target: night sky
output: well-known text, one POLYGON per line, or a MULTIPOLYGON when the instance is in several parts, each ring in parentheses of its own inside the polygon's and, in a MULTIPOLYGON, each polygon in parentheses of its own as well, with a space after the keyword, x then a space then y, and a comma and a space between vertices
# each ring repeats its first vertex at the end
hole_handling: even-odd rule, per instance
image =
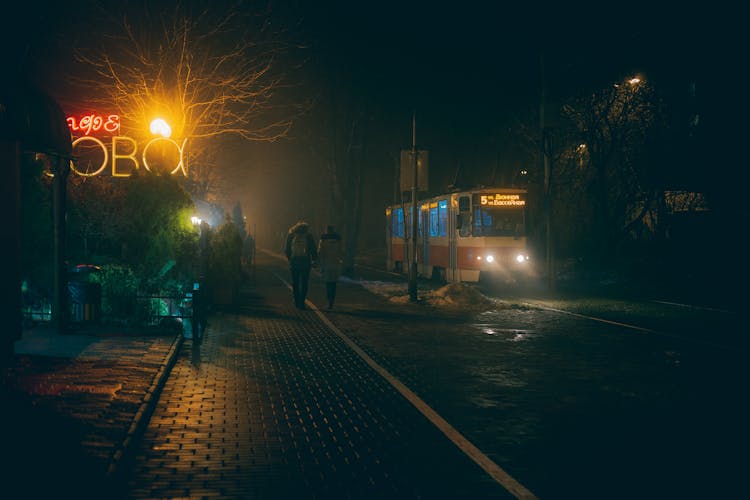
MULTIPOLYGON (((652 4, 625 3, 586 5, 565 4, 554 7, 540 3, 511 8, 501 2, 465 2, 455 3, 401 2, 328 2, 297 10, 300 36, 308 42, 309 57, 303 78, 309 83, 322 74, 336 72, 353 80, 359 96, 371 103, 372 112, 383 125, 385 148, 390 144, 393 155, 410 145, 412 111, 417 113, 417 144, 431 152, 431 190, 444 189, 455 179, 488 184, 498 170, 507 177, 513 169, 539 167, 522 163, 529 157, 511 134, 521 121, 534 120, 539 109, 541 89, 540 60, 544 61, 547 107, 550 117, 564 100, 582 96, 638 74, 681 103, 688 98, 688 87, 694 83, 704 129, 706 161, 722 163, 736 177, 747 179, 747 171, 735 164, 742 161, 733 150, 725 148, 725 139, 737 132, 737 82, 741 80, 741 33, 731 12, 681 5, 659 7, 652 4)), ((372 187, 384 196, 373 198, 375 215, 381 214, 382 200, 390 201, 389 182, 391 167, 387 153, 381 150, 383 183, 372 187)), ((704 167, 698 161, 691 165, 675 165, 676 171, 704 167)), ((304 123, 292 133, 304 135, 304 123)))
MULTIPOLYGON (((382 159, 382 176, 370 185, 374 214, 381 214, 383 201, 390 201, 394 159, 400 149, 410 146, 412 112, 417 112, 417 145, 431 151, 431 189, 443 189, 459 172, 473 182, 489 180, 487 174, 495 168, 516 169, 524 156, 508 131, 538 112, 541 86, 540 65, 543 56, 549 110, 567 98, 582 95, 638 73, 665 91, 680 94, 691 83, 697 83, 702 114, 708 130, 710 157, 722 165, 733 179, 747 180, 747 162, 735 146, 744 143, 745 120, 744 37, 739 13, 713 6, 667 5, 627 2, 583 4, 568 3, 532 3, 510 7, 504 2, 399 2, 287 1, 239 2, 248 9, 263 3, 270 21, 285 28, 287 40, 301 48, 280 63, 296 86, 281 98, 303 101, 316 100, 333 81, 343 81, 366 107, 378 132, 372 153, 382 159)), ((287 140, 272 144, 235 145, 226 149, 228 171, 232 171, 231 181, 223 183, 223 204, 229 208, 239 200, 254 219, 261 219, 263 210, 279 211, 270 200, 299 195, 310 198, 325 198, 325 186, 309 186, 303 179, 321 177, 306 164, 308 147, 314 140, 314 114, 300 120, 287 140)), ((23 51, 26 66, 37 66, 54 94, 55 72, 64 72, 73 41, 85 39, 85 22, 92 22, 86 2, 25 2, 16 17, 3 15, 3 44, 9 61, 23 51)), ((291 210, 287 217, 298 217, 313 201, 291 210)), ((211 5, 224 9, 235 2, 217 1, 211 5)), ((116 7, 127 2, 102 2, 116 7)))

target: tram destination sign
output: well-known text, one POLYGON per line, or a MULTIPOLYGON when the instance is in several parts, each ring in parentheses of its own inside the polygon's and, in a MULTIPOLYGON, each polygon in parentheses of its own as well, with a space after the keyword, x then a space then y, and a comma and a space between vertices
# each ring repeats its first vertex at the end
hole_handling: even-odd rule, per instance
POLYGON ((526 200, 521 198, 521 195, 516 193, 511 194, 499 193, 493 194, 475 194, 475 203, 484 206, 510 207, 525 206, 526 204, 526 200))

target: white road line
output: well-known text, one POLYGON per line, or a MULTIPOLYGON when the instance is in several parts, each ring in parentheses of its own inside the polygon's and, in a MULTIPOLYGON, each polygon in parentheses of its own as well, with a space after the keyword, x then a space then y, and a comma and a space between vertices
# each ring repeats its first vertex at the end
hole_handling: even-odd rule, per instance
POLYGON ((704 310, 713 312, 717 312, 729 314, 733 314, 733 311, 703 306, 692 305, 660 300, 653 300, 653 302, 661 304, 679 307, 693 309, 704 310))
MULTIPOLYGON (((311 308, 326 326, 332 331, 368 365, 388 382, 451 441, 462 451, 503 487, 517 498, 522 499, 537 499, 535 495, 506 472, 488 457, 418 396, 405 385, 363 351, 358 345, 336 327, 311 301, 306 300, 306 304, 311 308)), ((291 284, 275 273, 273 274, 291 290, 291 284)))

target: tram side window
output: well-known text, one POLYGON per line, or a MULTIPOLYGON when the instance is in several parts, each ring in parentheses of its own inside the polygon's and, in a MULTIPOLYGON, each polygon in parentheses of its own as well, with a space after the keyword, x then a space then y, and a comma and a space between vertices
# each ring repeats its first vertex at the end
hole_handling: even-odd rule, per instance
MULTIPOLYGON (((412 218, 412 210, 409 208, 404 211, 404 229, 405 233, 404 237, 407 239, 411 238, 413 229, 412 218)), ((420 238, 422 235, 422 218, 419 214, 417 217, 417 238, 420 238)))
POLYGON ((432 237, 443 236, 447 236, 447 225, 448 209, 447 200, 440 200, 431 206, 428 213, 429 221, 429 235, 432 237))
POLYGON ((397 208, 392 211, 392 235, 403 238, 404 236, 404 215, 403 208, 397 208))
POLYGON ((432 237, 438 236, 438 208, 436 204, 435 204, 429 208, 429 235, 432 237))
POLYGON ((440 200, 438 203, 438 236, 447 236, 448 232, 447 227, 448 209, 447 200, 440 200))

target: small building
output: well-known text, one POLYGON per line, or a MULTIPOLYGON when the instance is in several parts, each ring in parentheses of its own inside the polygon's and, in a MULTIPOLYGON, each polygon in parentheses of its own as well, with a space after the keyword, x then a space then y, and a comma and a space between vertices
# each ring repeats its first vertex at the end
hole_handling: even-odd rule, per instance
POLYGON ((65 287, 64 248, 62 241, 64 236, 65 184, 72 151, 70 131, 64 114, 57 102, 39 88, 27 81, 5 76, 0 84, 0 169, 2 177, 0 181, 0 205, 6 221, 0 246, 6 275, 1 284, 3 297, 0 316, 4 324, 0 340, 0 356, 12 355, 14 342, 21 337, 21 280, 19 268, 20 222, 20 202, 19 169, 22 155, 28 152, 43 153, 55 159, 56 174, 53 194, 55 211, 55 297, 52 313, 58 327, 65 321, 65 287))

